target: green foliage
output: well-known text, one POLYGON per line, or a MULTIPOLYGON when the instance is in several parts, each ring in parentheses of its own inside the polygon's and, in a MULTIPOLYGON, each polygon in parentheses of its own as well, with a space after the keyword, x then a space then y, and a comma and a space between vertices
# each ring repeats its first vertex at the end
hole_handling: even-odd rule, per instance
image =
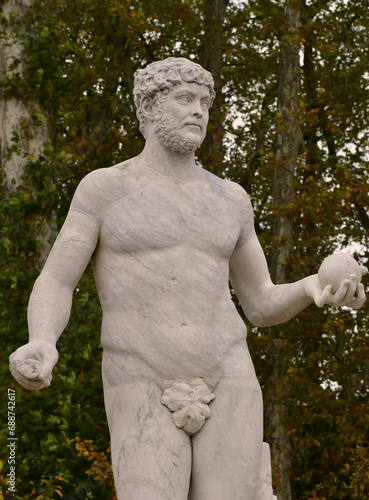
MULTIPOLYGON (((6 387, 16 390, 17 454, 17 499, 112 499, 115 494, 108 468, 101 468, 107 461, 109 435, 105 416, 100 373, 101 347, 99 340, 101 314, 90 268, 76 289, 71 320, 58 345, 60 356, 50 388, 30 393, 14 383, 7 366, 10 353, 27 341, 26 309, 41 249, 41 240, 34 237, 42 231, 43 221, 55 218, 60 229, 77 183, 91 170, 108 166, 138 154, 143 145, 132 101, 132 77, 135 70, 149 62, 171 55, 181 55, 202 62, 204 42, 204 1, 76 0, 36 0, 26 16, 18 20, 1 15, 1 26, 7 28, 6 43, 20 43, 24 48, 22 61, 14 60, 11 74, 5 75, 0 84, 1 96, 33 103, 33 123, 21 123, 5 156, 22 155, 20 135, 35 123, 48 126, 49 140, 39 158, 29 157, 23 181, 12 193, 1 193, 0 270, 1 359, 0 372, 3 402, 0 408, 1 422, 6 422, 6 387)), ((274 209, 294 219, 295 251, 290 263, 294 280, 316 271, 322 259, 336 249, 354 243, 361 263, 368 263, 369 199, 368 164, 368 77, 367 10, 360 1, 340 2, 306 1, 301 28, 302 72, 299 118, 304 140, 295 179, 294 202, 274 209)), ((273 332, 281 341, 281 352, 290 365, 276 387, 268 386, 267 331, 250 327, 249 344, 260 380, 265 390, 265 400, 278 396, 287 409, 293 499, 331 498, 358 499, 368 495, 368 376, 369 364, 368 305, 355 314, 351 311, 319 310, 312 306, 297 318, 273 332)), ((269 260, 272 247, 272 180, 275 167, 274 136, 281 119, 276 115, 279 66, 279 33, 281 26, 281 2, 250 1, 229 3, 224 24, 223 108, 226 152, 224 175, 242 184, 250 194, 255 208, 256 228, 269 260)), ((7 462, 0 462, 0 497, 13 498, 6 491, 7 462)), ((6 449, 7 428, 0 430, 1 449, 6 449)))

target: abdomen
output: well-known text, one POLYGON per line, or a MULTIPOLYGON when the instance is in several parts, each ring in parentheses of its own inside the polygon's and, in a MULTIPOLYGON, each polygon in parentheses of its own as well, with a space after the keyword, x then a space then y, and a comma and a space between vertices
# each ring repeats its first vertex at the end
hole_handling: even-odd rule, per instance
MULTIPOLYGON (((125 310, 115 314, 105 314, 102 326, 102 342, 104 350, 103 370, 104 374, 104 382, 110 385, 136 380, 147 380, 214 377, 218 375, 230 351, 234 352, 234 345, 242 346, 236 357, 243 357, 247 351, 246 340, 246 328, 231 301, 226 307, 215 304, 211 310, 204 308, 200 317, 199 311, 188 310, 186 316, 168 305, 167 309, 142 311, 138 309, 127 314, 125 310)), ((228 371, 237 360, 233 360, 229 366, 228 371)))

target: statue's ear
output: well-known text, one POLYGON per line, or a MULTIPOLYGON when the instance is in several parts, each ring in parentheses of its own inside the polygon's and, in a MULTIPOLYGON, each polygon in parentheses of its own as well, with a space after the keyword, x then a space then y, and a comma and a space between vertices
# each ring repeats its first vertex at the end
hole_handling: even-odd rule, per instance
POLYGON ((153 100, 149 97, 145 95, 142 99, 141 104, 141 110, 145 118, 149 120, 153 120, 154 118, 154 104, 153 100))

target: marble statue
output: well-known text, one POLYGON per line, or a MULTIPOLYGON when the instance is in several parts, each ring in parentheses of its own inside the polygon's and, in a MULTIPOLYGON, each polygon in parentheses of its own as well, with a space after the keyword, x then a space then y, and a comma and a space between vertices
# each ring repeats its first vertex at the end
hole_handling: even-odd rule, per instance
POLYGON ((191 500, 273 500, 269 450, 263 439, 262 395, 246 343, 246 327, 232 302, 229 287, 229 279, 247 316, 255 325, 264 327, 288 321, 314 301, 320 307, 327 304, 361 307, 365 299, 363 286, 354 273, 344 280, 333 294, 330 285, 322 287, 316 274, 294 283, 275 285, 271 282, 265 257, 254 230, 252 207, 247 194, 238 184, 217 177, 196 165, 194 153, 205 137, 210 107, 215 96, 211 74, 198 65, 184 58, 169 58, 152 64, 136 73, 134 91, 140 128, 146 140, 142 153, 131 160, 89 173, 78 186, 65 222, 31 294, 29 305, 29 342, 10 356, 12 375, 27 389, 41 389, 49 385, 58 356, 55 343, 68 323, 74 289, 91 258, 103 315, 101 340, 103 347, 102 370, 105 404, 111 437, 113 470, 118 498, 122 500, 187 500, 189 491, 191 500))

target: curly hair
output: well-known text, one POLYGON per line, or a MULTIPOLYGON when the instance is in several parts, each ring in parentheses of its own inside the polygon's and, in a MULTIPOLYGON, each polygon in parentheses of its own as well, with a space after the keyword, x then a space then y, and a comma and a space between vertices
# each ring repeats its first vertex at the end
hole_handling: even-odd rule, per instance
POLYGON ((184 58, 169 57, 161 61, 153 62, 143 69, 139 69, 135 74, 134 85, 134 101, 137 109, 136 114, 140 124, 140 130, 145 138, 145 131, 146 120, 142 111, 141 106, 143 97, 149 97, 154 104, 163 102, 169 91, 176 85, 186 82, 194 82, 199 84, 208 86, 212 103, 215 97, 214 82, 212 75, 198 64, 184 58))

